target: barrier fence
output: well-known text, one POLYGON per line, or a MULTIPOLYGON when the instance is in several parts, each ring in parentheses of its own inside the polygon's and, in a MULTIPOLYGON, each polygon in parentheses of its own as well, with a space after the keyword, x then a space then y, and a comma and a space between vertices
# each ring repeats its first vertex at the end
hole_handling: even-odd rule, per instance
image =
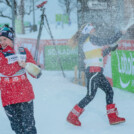
MULTIPOLYGON (((43 69, 52 70, 60 70, 60 67, 58 63, 57 58, 56 52, 54 48, 53 43, 51 40, 40 40, 40 44, 38 52, 38 63, 43 69)), ((58 51, 58 54, 61 60, 64 70, 73 70, 74 66, 77 64, 78 52, 76 47, 76 49, 72 49, 68 46, 66 45, 68 40, 66 39, 58 39, 60 40, 55 40, 56 47, 58 51)), ((36 45, 37 41, 36 39, 18 38, 17 38, 15 42, 17 46, 22 46, 28 48, 34 57, 36 45)))
MULTIPOLYGON (((111 55, 106 56, 104 59, 104 73, 107 78, 111 84, 112 85, 115 87, 132 92, 134 92, 134 40, 122 40, 119 42, 119 46, 117 50, 111 53, 111 55)), ((60 70, 60 66, 58 64, 57 57, 53 44, 51 40, 41 40, 40 43, 38 57, 38 63, 43 69, 50 70, 60 70)), ((78 62, 78 49, 71 49, 67 44, 68 39, 58 39, 60 40, 55 40, 55 42, 58 52, 60 59, 61 57, 61 62, 64 70, 74 70, 74 69, 78 62)), ((16 39, 16 43, 18 46, 22 46, 28 48, 31 52, 33 56, 34 56, 36 45, 37 40, 35 39, 18 38, 16 39)))

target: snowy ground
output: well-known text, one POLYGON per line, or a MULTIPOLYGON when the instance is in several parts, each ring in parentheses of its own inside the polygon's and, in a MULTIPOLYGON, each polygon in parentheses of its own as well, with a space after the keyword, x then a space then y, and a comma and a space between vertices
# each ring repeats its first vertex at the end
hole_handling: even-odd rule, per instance
MULTIPOLYGON (((37 130, 38 130, 38 134, 133 134, 134 132, 133 126, 134 122, 134 94, 129 92, 124 91, 117 89, 114 88, 115 95, 114 96, 114 100, 116 103, 117 108, 118 106, 119 115, 124 117, 126 118, 126 122, 121 124, 111 126, 110 124, 109 126, 108 120, 106 115, 105 104, 105 94, 99 89, 94 100, 86 107, 84 112, 80 117, 81 123, 82 121, 82 125, 81 127, 77 127, 72 125, 67 122, 66 123, 66 118, 72 107, 82 99, 86 93, 86 88, 72 83, 70 78, 74 75, 72 74, 74 73, 66 72, 66 78, 63 78, 62 73, 60 72, 44 71, 42 77, 39 79, 34 79, 29 76, 31 82, 32 82, 34 89, 36 98, 34 102, 35 104, 35 115, 37 130)), ((0 134, 14 134, 12 131, 8 120, 0 103, 0 134)))

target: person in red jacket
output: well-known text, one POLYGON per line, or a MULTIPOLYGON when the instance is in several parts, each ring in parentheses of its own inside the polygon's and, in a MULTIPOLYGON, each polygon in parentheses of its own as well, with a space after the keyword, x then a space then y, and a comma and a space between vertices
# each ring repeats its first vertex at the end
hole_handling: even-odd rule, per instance
POLYGON ((26 61, 21 61, 21 59, 18 63, 18 57, 15 53, 13 42, 14 38, 14 33, 13 29, 7 26, 5 26, 0 32, 0 43, 1 47, 0 54, 0 86, 1 94, 2 104, 8 117, 10 121, 12 130, 17 134, 37 134, 37 131, 35 125, 33 101, 35 97, 34 94, 32 86, 26 75, 26 71, 25 67, 27 62, 31 63, 36 64, 31 54, 28 49, 24 48, 23 49, 24 52, 26 56, 26 61))

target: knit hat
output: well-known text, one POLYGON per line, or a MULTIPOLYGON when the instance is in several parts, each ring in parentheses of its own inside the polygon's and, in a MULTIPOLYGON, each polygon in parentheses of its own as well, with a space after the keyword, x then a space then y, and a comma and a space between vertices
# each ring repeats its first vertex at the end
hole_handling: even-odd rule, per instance
POLYGON ((3 36, 8 38, 13 41, 14 39, 14 30, 10 27, 7 25, 5 25, 0 31, 0 36, 3 36))
POLYGON ((93 25, 88 23, 83 29, 82 32, 82 34, 87 34, 91 32, 94 28, 93 25))

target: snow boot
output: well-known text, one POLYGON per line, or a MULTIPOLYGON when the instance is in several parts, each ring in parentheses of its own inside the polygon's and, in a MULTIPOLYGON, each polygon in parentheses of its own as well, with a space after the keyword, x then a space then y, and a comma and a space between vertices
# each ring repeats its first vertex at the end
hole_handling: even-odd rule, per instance
POLYGON ((67 117, 67 121, 74 125, 79 126, 81 126, 81 123, 78 118, 83 112, 85 110, 81 108, 77 105, 76 104, 70 113, 69 113, 67 117))
POLYGON ((115 104, 110 104, 106 106, 107 110, 107 114, 109 121, 109 122, 111 125, 116 124, 123 122, 125 122, 125 118, 118 117, 118 112, 116 106, 115 108, 115 104))

